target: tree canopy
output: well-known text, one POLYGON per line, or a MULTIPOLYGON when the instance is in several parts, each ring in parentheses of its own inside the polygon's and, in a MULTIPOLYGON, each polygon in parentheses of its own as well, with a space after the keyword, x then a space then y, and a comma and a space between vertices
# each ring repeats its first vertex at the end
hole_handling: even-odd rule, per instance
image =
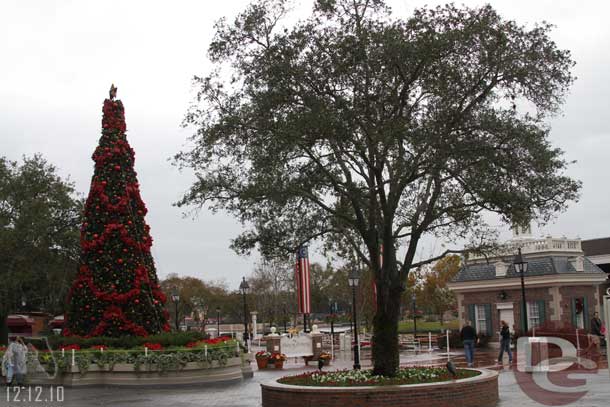
POLYGON ((24 157, 21 163, 0 156, 0 279, 2 283, 0 290, 0 324, 3 328, 0 337, 0 341, 6 340, 5 319, 8 313, 23 310, 41 310, 52 313, 63 313, 65 297, 71 280, 75 273, 79 244, 79 224, 83 202, 76 194, 72 183, 60 177, 56 168, 39 155, 24 157))
POLYGON ((208 76, 196 77, 197 101, 187 114, 184 125, 196 127, 192 148, 175 156, 178 164, 194 168, 197 179, 178 204, 229 211, 245 224, 247 230, 233 241, 233 247, 243 253, 257 247, 265 257, 293 252, 301 243, 316 239, 348 243, 375 275, 378 290, 373 352, 375 374, 394 375, 398 364, 397 326, 400 300, 410 270, 463 248, 452 248, 428 259, 415 260, 421 236, 434 235, 449 241, 470 237, 469 250, 483 247, 489 227, 482 216, 486 211, 498 214, 506 221, 521 222, 532 217, 544 221, 578 197, 579 183, 564 175, 568 163, 559 149, 550 146, 547 118, 558 111, 574 78, 570 72, 573 62, 568 51, 559 49, 550 37, 551 26, 543 23, 529 28, 501 17, 490 5, 474 8, 450 6, 417 9, 408 19, 394 18, 382 0, 317 0, 310 18, 290 25, 284 23, 289 7, 284 0, 254 2, 232 22, 218 21, 215 37, 209 47, 209 57, 215 68, 208 76), (383 244, 383 263, 377 260, 383 244))
POLYGON ((431 312, 437 314, 442 325, 444 313, 455 308, 456 304, 456 299, 454 294, 447 286, 450 281, 459 271, 461 264, 461 258, 457 255, 448 255, 434 264, 434 266, 423 276, 422 293, 423 304, 428 307, 431 312))

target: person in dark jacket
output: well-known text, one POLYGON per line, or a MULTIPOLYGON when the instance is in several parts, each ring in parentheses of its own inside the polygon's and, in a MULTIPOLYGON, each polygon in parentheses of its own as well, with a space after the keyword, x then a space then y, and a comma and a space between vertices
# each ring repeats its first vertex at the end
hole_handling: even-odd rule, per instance
POLYGON ((477 338, 475 329, 471 325, 471 321, 467 320, 465 324, 460 333, 461 339, 464 345, 465 356, 468 364, 468 367, 472 367, 474 362, 474 349, 476 342, 477 338))
POLYGON ((511 336, 510 329, 506 321, 502 320, 501 323, 501 329, 500 334, 501 338, 500 345, 500 352, 498 358, 498 363, 502 365, 504 352, 507 352, 509 359, 509 363, 512 364, 511 340, 511 336))
POLYGON ((596 347, 598 352, 602 351, 601 350, 601 340, 604 335, 602 332, 602 327, 603 325, 598 312, 595 312, 592 320, 591 321, 591 328, 590 332, 589 341, 596 347))
POLYGON ((591 321, 591 334, 599 336, 603 336, 602 331, 601 333, 602 327, 602 322, 600 318, 599 317, 599 313, 595 311, 593 319, 591 321))

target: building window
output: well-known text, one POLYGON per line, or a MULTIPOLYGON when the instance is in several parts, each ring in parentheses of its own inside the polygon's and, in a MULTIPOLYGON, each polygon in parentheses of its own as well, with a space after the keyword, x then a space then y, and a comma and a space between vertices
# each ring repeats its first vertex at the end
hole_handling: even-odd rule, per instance
POLYGON ((528 325, 529 329, 539 327, 541 324, 540 307, 538 302, 528 302, 527 305, 528 325))
POLYGON ((573 306, 575 315, 574 316, 574 323, 577 329, 585 329, 585 317, 584 319, 585 311, 585 305, 586 301, 585 298, 581 297, 579 298, 575 298, 573 306))
POLYGON ((475 328, 478 333, 488 335, 487 328, 488 325, 486 315, 485 305, 475 305, 475 314, 476 324, 475 328))

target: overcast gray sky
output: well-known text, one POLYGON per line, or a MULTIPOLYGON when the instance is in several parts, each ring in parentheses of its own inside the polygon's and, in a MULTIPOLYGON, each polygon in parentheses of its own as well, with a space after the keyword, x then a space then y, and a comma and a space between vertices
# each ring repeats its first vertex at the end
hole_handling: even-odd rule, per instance
MULTIPOLYGON (((136 165, 143 198, 149 208, 148 220, 154 240, 153 252, 161 278, 170 273, 195 276, 208 280, 224 280, 234 289, 242 276, 252 272, 255 259, 239 257, 229 249, 230 239, 240 233, 240 225, 230 217, 203 212, 195 219, 183 218, 180 210, 172 206, 193 180, 189 174, 180 174, 167 159, 180 150, 191 132, 180 128, 182 118, 192 98, 191 79, 194 74, 203 74, 211 68, 206 59, 206 50, 213 34, 213 23, 222 16, 232 17, 249 2, 244 0, 206 1, 2 1, 0 8, 0 153, 13 160, 39 152, 60 168, 60 174, 71 177, 82 194, 88 191, 93 165, 90 157, 99 140, 102 103, 112 82, 116 83, 125 106, 129 141, 136 152, 136 165)), ((489 2, 506 17, 528 25, 545 20, 556 25, 553 36, 559 46, 571 50, 576 63, 575 72, 578 78, 564 107, 564 114, 552 120, 552 143, 566 151, 566 158, 579 161, 570 167, 570 175, 583 181, 582 199, 553 223, 534 233, 587 238, 610 236, 610 200, 607 164, 610 141, 608 101, 610 97, 610 27, 607 23, 610 6, 604 1, 511 0, 489 2)), ((405 16, 416 6, 441 4, 446 2, 389 0, 396 16, 405 16)), ((310 2, 297 3, 300 10, 308 11, 310 2)), ((469 5, 481 5, 485 1, 463 1, 469 5)))

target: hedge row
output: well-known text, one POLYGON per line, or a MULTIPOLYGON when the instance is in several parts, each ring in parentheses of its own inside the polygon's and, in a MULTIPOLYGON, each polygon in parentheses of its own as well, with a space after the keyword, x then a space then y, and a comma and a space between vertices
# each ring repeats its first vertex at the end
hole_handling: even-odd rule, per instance
POLYGON ((94 337, 86 338, 74 336, 67 337, 59 336, 52 336, 48 337, 50 348, 57 349, 62 346, 77 345, 84 349, 97 345, 104 345, 110 348, 119 349, 127 349, 141 346, 145 343, 158 343, 165 347, 184 346, 190 342, 194 342, 202 339, 206 339, 208 335, 195 331, 187 331, 189 332, 169 333, 165 333, 143 337, 132 336, 114 337, 94 337))
MULTIPOLYGON (((462 339, 459 331, 452 331, 449 336, 450 347, 453 349, 458 348, 462 348, 464 347, 462 339)), ((491 338, 488 335, 480 334, 476 337, 478 337, 478 341, 475 347, 482 348, 486 348, 488 345, 491 338)), ((446 344, 447 344, 445 335, 437 335, 437 344, 440 349, 446 349, 446 344)))

